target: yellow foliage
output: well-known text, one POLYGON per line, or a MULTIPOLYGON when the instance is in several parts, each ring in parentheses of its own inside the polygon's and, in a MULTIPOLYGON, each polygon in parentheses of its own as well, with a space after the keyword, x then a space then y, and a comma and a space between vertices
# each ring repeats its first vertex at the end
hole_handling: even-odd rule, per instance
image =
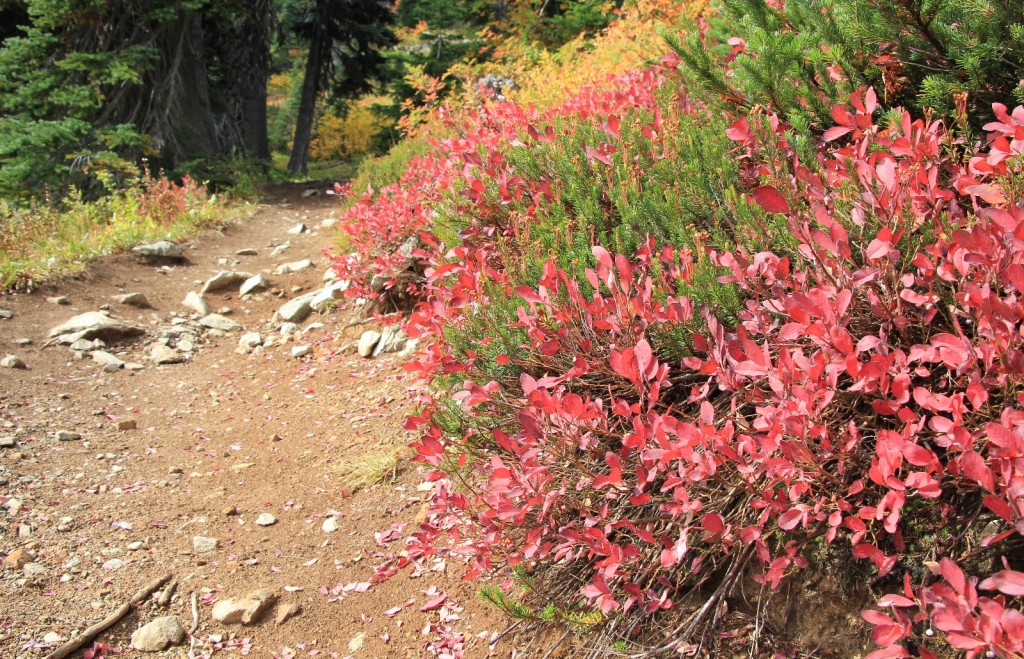
POLYGON ((326 114, 320 118, 318 126, 310 146, 310 159, 316 161, 344 159, 367 154, 370 150, 374 133, 381 127, 381 122, 371 109, 371 105, 382 100, 372 96, 347 104, 347 116, 343 118, 333 114, 326 114))

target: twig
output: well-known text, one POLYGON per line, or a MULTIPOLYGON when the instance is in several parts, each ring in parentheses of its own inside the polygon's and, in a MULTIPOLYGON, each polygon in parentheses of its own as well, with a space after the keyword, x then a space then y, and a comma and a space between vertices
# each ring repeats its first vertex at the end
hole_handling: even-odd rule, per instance
POLYGON ((488 645, 495 645, 505 636, 513 631, 523 623, 523 620, 518 620, 513 624, 505 630, 496 636, 488 645))
POLYGON ((541 659, 548 659, 561 644, 569 634, 571 630, 567 628, 560 638, 552 645, 548 651, 541 659))
POLYGON ((174 576, 169 574, 158 579, 139 591, 127 602, 123 604, 111 614, 98 623, 88 628, 80 635, 66 643, 49 655, 46 659, 64 659, 92 641, 105 630, 117 622, 131 610, 133 606, 141 603, 174 576))
POLYGON ((177 579, 172 579, 172 580, 163 591, 158 601, 158 606, 165 608, 169 605, 178 585, 177 579))
POLYGON ((198 592, 192 592, 191 597, 191 610, 193 619, 193 623, 189 631, 190 636, 195 634, 198 629, 199 625, 198 592))

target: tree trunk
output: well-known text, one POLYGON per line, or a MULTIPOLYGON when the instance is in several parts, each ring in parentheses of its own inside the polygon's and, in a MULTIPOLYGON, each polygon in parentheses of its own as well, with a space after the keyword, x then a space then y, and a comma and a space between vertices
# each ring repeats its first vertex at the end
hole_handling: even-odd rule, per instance
POLYGON ((246 156, 262 160, 269 160, 271 156, 267 131, 267 79, 269 74, 270 60, 269 44, 272 14, 272 7, 269 0, 255 0, 251 5, 247 19, 244 24, 245 34, 241 35, 245 42, 244 47, 247 62, 250 69, 246 74, 242 96, 242 149, 246 156))
MULTIPOLYGON (((305 70, 301 97, 296 122, 292 150, 288 166, 289 173, 302 174, 307 173, 308 157, 317 97, 320 90, 321 78, 326 58, 329 54, 330 46, 326 42, 326 36, 318 21, 310 44, 310 48, 305 70)), ((319 10, 320 2, 316 2, 319 10)))

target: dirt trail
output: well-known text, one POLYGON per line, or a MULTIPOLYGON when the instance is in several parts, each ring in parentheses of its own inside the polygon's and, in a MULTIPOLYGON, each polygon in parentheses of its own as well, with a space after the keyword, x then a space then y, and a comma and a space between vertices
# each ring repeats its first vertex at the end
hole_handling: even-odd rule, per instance
POLYGON ((400 450, 409 440, 401 420, 414 407, 415 386, 394 355, 367 360, 342 349, 366 327, 344 329, 349 317, 344 311, 309 317, 299 328, 322 322, 300 338, 247 355, 235 352, 244 331, 278 336, 272 315, 286 300, 268 291, 243 302, 235 288, 207 295, 212 308, 230 307, 230 318, 245 328, 220 337, 198 333, 180 301, 220 269, 263 273, 290 298, 320 287, 327 264, 319 251, 334 233, 320 224, 337 215, 336 203, 322 195, 301 199, 302 187, 269 189, 262 209, 248 222, 183 243, 188 262, 162 269, 128 253, 100 260, 78 278, 30 295, 0 296, 0 308, 13 312, 12 319, 0 319, 0 355, 11 352, 26 361, 29 370, 0 369, 0 444, 15 444, 0 449, 0 555, 7 559, 0 575, 0 657, 41 657, 115 610, 144 585, 165 574, 174 574, 179 587, 168 609, 149 600, 98 638, 121 656, 424 657, 463 647, 465 657, 510 656, 511 638, 489 651, 488 640, 509 623, 474 597, 473 587, 460 583, 461 567, 438 564, 415 578, 406 571, 370 587, 375 567, 402 551, 402 533, 414 527, 425 495, 417 489, 417 468, 404 452, 395 482, 348 495, 338 474, 337 463, 380 451, 400 450), (107 304, 113 316, 146 328, 146 336, 108 347, 125 361, 145 364, 144 370, 107 372, 90 358, 80 360, 65 346, 43 347, 50 327, 107 304), (173 614, 186 630, 192 625, 190 593, 199 595, 199 629, 182 644, 153 655, 130 649, 130 635, 146 621, 173 614), (258 589, 270 589, 281 601, 255 625, 214 623, 210 615, 215 600, 242 597, 258 589), (196 332, 195 345, 186 363, 157 366, 148 358, 154 340, 177 329, 196 332), (153 306, 142 310, 113 301, 116 294, 141 291, 153 306), (278 264, 311 258, 315 267, 291 274, 273 275, 278 264), (301 605, 301 614, 277 625, 274 617, 289 604, 301 605), (217 539, 216 550, 196 553, 193 537, 217 539), (294 359, 291 349, 304 343, 313 347, 309 355, 294 359), (420 609, 444 592, 449 598, 425 613, 420 609), (79 440, 55 441, 57 431, 77 432, 79 440), (277 518, 270 527, 254 523, 262 512, 277 518), (312 231, 290 236, 288 229, 301 222, 312 231), (337 521, 333 533, 321 528, 329 516, 337 521), (67 297, 66 307, 45 301, 52 296, 67 297), (256 248, 258 256, 235 256, 243 248, 256 248), (290 247, 273 257, 274 246, 289 242, 290 247), (135 421, 136 429, 118 430, 123 421, 135 421))

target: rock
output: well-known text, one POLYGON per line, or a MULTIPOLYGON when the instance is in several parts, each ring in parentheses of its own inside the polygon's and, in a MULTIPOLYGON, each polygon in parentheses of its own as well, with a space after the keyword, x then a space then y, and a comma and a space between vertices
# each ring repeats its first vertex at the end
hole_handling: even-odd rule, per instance
POLYGON ((226 516, 234 516, 238 514, 237 506, 230 506, 223 508, 221 512, 226 516))
POLYGON ((214 621, 226 624, 252 624, 258 621, 262 616, 277 600, 277 596, 269 590, 263 589, 252 593, 241 599, 227 599, 219 601, 214 605, 211 614, 214 621))
POLYGON ((309 345, 300 345, 292 348, 291 352, 291 356, 296 359, 304 357, 310 354, 313 348, 309 345))
POLYGON ((373 351, 372 356, 376 357, 384 353, 401 351, 404 347, 409 338, 399 326, 388 326, 383 329, 381 337, 373 351))
POLYGON ((77 432, 65 430, 60 430, 55 433, 55 437, 57 441, 63 442, 70 441, 76 441, 82 438, 81 434, 77 432))
POLYGON ((144 370, 146 368, 143 364, 128 362, 127 361, 124 365, 125 370, 135 372, 144 370))
POLYGON ((36 562, 28 562, 22 568, 23 572, 28 576, 43 576, 49 572, 48 568, 43 564, 36 562))
POLYGON ((321 311, 329 304, 344 297, 343 293, 349 288, 350 282, 346 280, 339 280, 315 292, 310 304, 311 308, 317 312, 321 311))
POLYGON ((364 645, 366 636, 365 632, 359 632, 349 641, 348 646, 348 651, 354 653, 361 649, 364 645))
POLYGON ((186 308, 190 309, 200 314, 205 315, 209 314, 211 309, 209 305, 203 296, 193 291, 188 293, 181 304, 186 308))
POLYGON ((13 312, 5 309, 0 309, 0 319, 9 320, 13 318, 14 316, 13 312))
POLYGON ((89 312, 75 316, 62 324, 51 329, 49 333, 49 338, 55 338, 57 342, 63 345, 70 345, 81 339, 97 339, 112 340, 141 335, 145 333, 144 329, 129 325, 119 320, 99 312, 89 312))
POLYGON ((337 281, 339 278, 333 267, 329 267, 325 272, 322 278, 323 282, 330 282, 337 281))
POLYGON ((15 344, 20 347, 25 347, 33 344, 32 339, 28 338, 19 338, 15 340, 15 344))
POLYGON ((413 253, 420 245, 420 239, 418 235, 412 235, 401 245, 396 252, 411 262, 407 265, 412 267, 413 253))
POLYGON ((133 248, 133 252, 142 256, 150 258, 177 259, 185 258, 182 248, 176 244, 168 241, 160 241, 155 243, 139 245, 133 248))
POLYGON ((70 348, 75 351, 88 352, 99 349, 99 346, 95 343, 97 342, 84 339, 79 339, 71 344, 70 348))
POLYGON ((301 193, 300 197, 304 199, 312 197, 319 194, 319 190, 311 188, 305 190, 301 193))
POLYGON ((239 291, 239 296, 244 296, 257 290, 264 290, 269 288, 269 283, 266 278, 261 275, 256 275, 245 280, 242 284, 239 291))
POLYGON ((278 607, 275 624, 278 625, 284 624, 288 620, 298 615, 303 611, 300 603, 292 602, 287 604, 283 604, 278 607))
POLYGON ((57 296, 55 297, 50 297, 46 298, 47 302, 53 304, 61 306, 70 305, 70 300, 65 296, 57 296))
POLYGON ((17 369, 22 370, 27 369, 26 363, 21 359, 14 355, 8 354, 0 360, 0 367, 11 369, 17 369))
POLYGON ((256 518, 255 523, 260 526, 271 526, 277 523, 277 518, 273 515, 269 513, 262 513, 256 518))
POLYGON ((292 334, 297 331, 298 331, 299 327, 297 324, 290 322, 285 322, 280 325, 278 329, 279 333, 283 336, 287 336, 292 334))
POLYGON ((379 293, 388 287, 389 283, 392 281, 393 277, 391 276, 380 274, 374 274, 371 278, 369 285, 372 292, 379 293))
POLYGON ((100 350, 96 350, 91 353, 92 360, 104 366, 111 366, 116 367, 115 370, 122 368, 124 365, 124 361, 111 353, 100 350))
POLYGON ((283 321, 296 323, 301 322, 312 312, 311 302, 319 291, 315 291, 293 299, 284 305, 278 310, 278 314, 283 321))
POLYGON ((4 558, 2 563, 4 568, 16 569, 20 569, 30 562, 31 560, 25 549, 20 548, 12 551, 4 558))
POLYGON ((367 330, 360 337, 357 348, 358 354, 363 357, 371 357, 383 334, 374 330, 367 330))
POLYGON ((311 259, 304 259, 299 261, 282 264, 275 271, 274 275, 283 275, 301 271, 309 268, 313 265, 311 259))
POLYGON ((244 328, 238 323, 220 314, 209 314, 201 319, 199 323, 206 327, 226 332, 242 330, 244 328))
POLYGON ((10 436, 2 436, 0 439, 0 448, 14 448, 17 446, 15 438, 10 436))
POLYGON ((60 634, 56 632, 50 632, 46 633, 43 638, 43 642, 48 645, 55 645, 63 640, 60 634))
POLYGON ((210 553, 216 550, 219 545, 218 539, 214 538, 199 536, 194 536, 192 539, 193 553, 200 554, 210 553))
POLYGON ((259 253, 257 249, 253 248, 244 248, 236 251, 236 256, 257 256, 259 253))
POLYGON ((206 282, 201 290, 201 294, 205 295, 207 293, 221 290, 235 286, 254 276, 252 273, 222 270, 215 275, 206 282))
POLYGON ((151 306, 145 295, 139 292, 134 292, 126 294, 115 296, 115 300, 119 303, 140 308, 150 308, 151 306))
POLYGON ((250 332, 249 333, 243 334, 239 341, 239 347, 249 351, 263 344, 263 338, 258 332, 250 332))
POLYGON ((302 223, 300 223, 288 229, 287 233, 291 235, 299 235, 303 233, 307 230, 306 225, 302 223))
POLYGON ((290 243, 287 242, 274 248, 271 254, 272 258, 278 256, 288 249, 290 248, 290 243))
POLYGON ((181 644, 186 636, 186 632, 175 615, 158 618, 139 628, 132 634, 131 643, 135 649, 145 652, 160 652, 169 646, 181 644))
POLYGON ((150 355, 150 359, 155 363, 159 365, 165 365, 181 363, 187 360, 185 356, 175 349, 169 347, 161 344, 157 344, 153 346, 150 355))
POLYGON ((121 420, 117 423, 117 430, 122 432, 137 429, 137 421, 133 419, 127 419, 121 420))
POLYGON ((323 532, 328 533, 332 533, 336 531, 340 528, 340 525, 337 517, 331 516, 324 520, 321 527, 323 532))

